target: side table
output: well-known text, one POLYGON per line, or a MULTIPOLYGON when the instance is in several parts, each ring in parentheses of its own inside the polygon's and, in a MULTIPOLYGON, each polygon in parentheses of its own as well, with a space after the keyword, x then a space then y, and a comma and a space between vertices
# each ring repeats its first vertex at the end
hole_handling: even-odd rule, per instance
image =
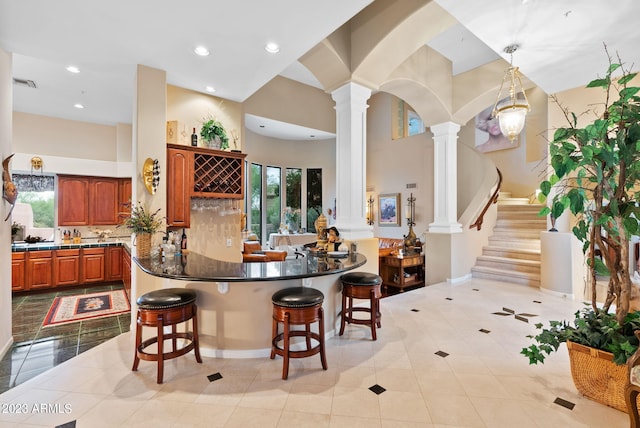
POLYGON ((407 287, 424 286, 425 274, 424 262, 425 260, 424 255, 417 254, 415 255, 406 255, 402 257, 394 256, 387 256, 383 258, 380 272, 383 279, 383 285, 398 288, 402 290, 407 287))

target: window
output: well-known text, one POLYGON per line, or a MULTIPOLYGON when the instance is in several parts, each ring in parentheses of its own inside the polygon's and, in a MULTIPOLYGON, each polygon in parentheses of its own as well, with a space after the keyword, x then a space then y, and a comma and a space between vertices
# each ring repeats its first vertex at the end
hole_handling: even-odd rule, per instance
POLYGON ((322 212, 322 169, 307 169, 307 230, 311 232, 316 232, 315 227, 315 221, 322 212))
POLYGON ((302 183, 302 170, 299 168, 286 168, 286 182, 285 186, 286 196, 285 220, 290 231, 296 232, 303 226, 301 223, 302 183))
POLYGON ((396 97, 392 97, 392 139, 398 139, 419 134, 425 132, 424 123, 417 113, 404 101, 396 97))
POLYGON ((301 168, 285 168, 270 166, 264 167, 259 164, 252 163, 250 167, 250 194, 246 195, 250 205, 250 228, 259 238, 262 243, 267 242, 271 233, 276 233, 281 225, 288 225, 293 232, 305 227, 308 232, 315 232, 314 222, 322 211, 322 169, 309 169, 305 171, 301 168), (306 184, 306 193, 302 190, 306 184), (263 218, 263 212, 267 214, 263 218), (284 177, 282 173, 284 168, 284 177))
POLYGON ((261 240, 262 230, 262 165, 252 163, 250 169, 250 187, 251 191, 250 196, 250 222, 251 220, 250 230, 258 236, 261 240))
POLYGON ((281 167, 276 167, 268 166, 266 170, 266 238, 270 234, 278 231, 281 221, 281 167))
POLYGON ((54 209, 55 189, 55 176, 43 175, 12 174, 12 178, 19 192, 16 205, 12 214, 12 221, 24 226, 24 237, 30 235, 36 237, 40 237, 46 240, 53 240, 55 228, 55 213, 54 209))

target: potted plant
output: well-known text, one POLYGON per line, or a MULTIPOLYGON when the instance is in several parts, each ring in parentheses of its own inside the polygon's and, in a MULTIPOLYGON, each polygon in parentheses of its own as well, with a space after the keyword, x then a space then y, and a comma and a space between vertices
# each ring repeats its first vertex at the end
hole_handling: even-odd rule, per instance
MULTIPOLYGON (((11 234, 12 242, 16 239, 18 232, 23 231, 23 226, 20 224, 14 221, 11 225, 11 234)), ((22 238, 23 237, 19 238, 22 239, 22 238)))
MULTIPOLYGON (((637 95, 640 87, 626 86, 637 75, 624 69, 621 62, 613 63, 609 56, 609 67, 604 77, 589 82, 587 88, 601 88, 604 92, 603 109, 592 122, 583 127, 578 125, 578 115, 563 109, 569 126, 557 129, 550 144, 550 157, 553 174, 540 184, 540 202, 549 201, 548 206, 541 210, 540 215, 551 214, 555 219, 567 211, 577 217, 572 232, 582 243, 587 263, 591 298, 591 304, 575 314, 574 322, 552 321, 547 329, 541 323, 535 326, 542 331, 533 338, 536 343, 521 351, 533 363, 544 362, 545 356, 557 350, 561 343, 566 342, 569 349, 572 372, 578 391, 591 398, 599 394, 591 391, 599 381, 589 380, 587 385, 578 385, 577 378, 584 374, 574 363, 583 357, 573 352, 584 351, 581 346, 595 348, 598 352, 585 351, 594 354, 604 354, 623 376, 622 382, 626 382, 626 368, 621 366, 638 347, 638 341, 632 332, 640 327, 639 313, 630 313, 631 282, 629 258, 630 236, 640 235, 640 209, 638 205, 640 194, 636 192, 636 184, 640 178, 640 99, 637 95), (606 275, 609 279, 606 296, 601 306, 596 301, 596 275, 606 275), (613 78, 613 73, 622 73, 618 79, 613 78), (613 303, 616 312, 609 312, 613 303)), ((603 394, 617 401, 604 403, 624 411, 623 386, 603 394)), ((609 382, 605 380, 601 385, 606 386, 609 382)))
POLYGON ((134 207, 132 204, 130 213, 127 213, 121 225, 116 226, 118 227, 123 226, 129 229, 135 235, 133 244, 137 247, 136 255, 140 258, 146 258, 150 256, 151 236, 161 230, 164 224, 162 217, 160 217, 160 208, 154 212, 150 212, 144 205, 139 202, 134 207))
POLYGON ((220 122, 213 118, 205 119, 205 120, 202 126, 200 134, 203 140, 203 141, 207 141, 209 147, 216 146, 219 144, 219 148, 223 150, 229 148, 228 141, 228 137, 225 130, 223 126, 220 122))

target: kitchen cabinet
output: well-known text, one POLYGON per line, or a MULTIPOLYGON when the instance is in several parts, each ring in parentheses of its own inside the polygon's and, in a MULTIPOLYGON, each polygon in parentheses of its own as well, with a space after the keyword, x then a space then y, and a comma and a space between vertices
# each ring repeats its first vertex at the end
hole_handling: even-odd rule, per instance
POLYGON ((122 262, 123 251, 122 247, 105 247, 105 281, 115 281, 123 279, 123 260, 122 262))
POLYGON ((130 302, 131 298, 131 257, 128 251, 123 250, 122 258, 123 264, 123 277, 122 279, 124 286, 125 291, 130 302))
POLYGON ((99 248, 83 248, 81 260, 81 279, 82 283, 88 283, 105 282, 105 250, 104 246, 99 248))
POLYGON ((180 149, 169 148, 167 152, 167 163, 168 177, 167 190, 167 225, 175 227, 190 227, 190 207, 191 203, 190 199, 192 184, 192 175, 193 153, 180 149))
POLYGON ((12 253, 12 291, 20 291, 25 290, 26 285, 25 270, 25 252, 19 253, 12 253))
POLYGON ((27 278, 25 289, 29 290, 53 287, 53 265, 52 261, 53 255, 53 250, 44 250, 26 253, 26 280, 27 278))
POLYGON ((402 257, 394 256, 387 256, 382 258, 381 273, 384 285, 398 288, 402 290, 407 287, 423 286, 425 277, 424 264, 424 256, 417 254, 415 255, 406 255, 402 257))
POLYGON ((89 225, 89 181, 88 177, 74 176, 66 176, 58 175, 58 224, 61 226, 80 226, 89 225))
POLYGON ((58 175, 58 225, 64 226, 114 225, 119 223, 119 211, 120 201, 125 198, 129 200, 131 193, 131 180, 108 177, 95 177, 58 175))
POLYGON ((130 205, 132 201, 132 183, 131 178, 120 178, 118 181, 118 224, 122 224, 126 216, 130 214, 130 205))
POLYGON ((54 251, 53 265, 54 285, 58 286, 75 285, 80 283, 80 249, 65 249, 54 251))
POLYGON ((90 177, 89 180, 89 225, 115 225, 118 221, 118 192, 119 186, 117 178, 90 177))

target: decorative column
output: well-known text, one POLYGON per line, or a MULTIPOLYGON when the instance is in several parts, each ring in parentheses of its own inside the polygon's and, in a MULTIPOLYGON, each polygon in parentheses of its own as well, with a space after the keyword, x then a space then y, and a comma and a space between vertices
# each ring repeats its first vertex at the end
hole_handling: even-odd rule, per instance
POLYGON ((462 225, 457 222, 457 134, 461 126, 452 122, 447 122, 435 125, 430 128, 434 136, 434 222, 429 225, 429 233, 462 233, 462 225))
POLYGON ((350 240, 373 237, 373 229, 366 221, 366 121, 367 101, 371 94, 371 90, 358 84, 350 82, 332 92, 332 97, 336 104, 336 209, 337 213, 335 225, 340 232, 340 236, 350 240))

